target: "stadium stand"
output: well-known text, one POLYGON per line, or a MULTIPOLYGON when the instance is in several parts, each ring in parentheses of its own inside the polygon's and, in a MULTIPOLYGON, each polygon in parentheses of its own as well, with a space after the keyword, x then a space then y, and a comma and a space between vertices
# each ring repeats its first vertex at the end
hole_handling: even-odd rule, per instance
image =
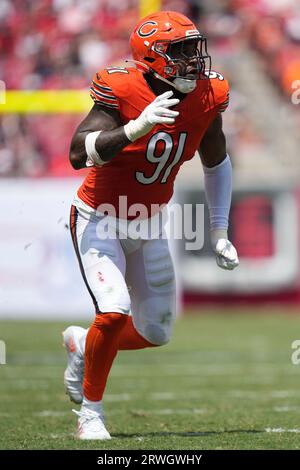
MULTIPOLYGON (((266 0, 188 1, 175 0, 162 2, 164 8, 178 10, 192 17, 209 38, 209 46, 213 59, 214 68, 222 72, 228 77, 232 87, 230 112, 225 118, 225 128, 235 167, 253 173, 257 160, 267 165, 274 160, 280 172, 282 155, 287 156, 294 162, 296 134, 300 121, 298 108, 290 106, 291 82, 300 77, 300 10, 295 0, 281 0, 277 2, 266 0), (284 144, 279 142, 278 123, 275 116, 279 105, 286 137, 284 144), (265 113, 253 107, 256 102, 261 103, 265 113)), ((7 89, 35 90, 40 89, 88 89, 91 77, 96 70, 108 64, 119 64, 129 55, 128 34, 138 17, 137 1, 133 0, 84 0, 42 0, 38 2, 27 0, 2 0, 0 7, 0 75, 7 89)), ((0 176, 15 177, 71 176, 75 173, 69 166, 67 156, 70 136, 81 118, 77 115, 11 115, 0 117, 0 176)))

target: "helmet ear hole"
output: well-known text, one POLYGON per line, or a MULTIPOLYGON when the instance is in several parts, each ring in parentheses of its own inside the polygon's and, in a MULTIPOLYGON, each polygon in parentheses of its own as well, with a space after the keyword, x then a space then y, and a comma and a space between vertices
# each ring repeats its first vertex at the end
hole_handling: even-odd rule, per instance
POLYGON ((154 58, 148 57, 144 57, 143 59, 148 62, 151 63, 152 63, 156 60, 154 58))

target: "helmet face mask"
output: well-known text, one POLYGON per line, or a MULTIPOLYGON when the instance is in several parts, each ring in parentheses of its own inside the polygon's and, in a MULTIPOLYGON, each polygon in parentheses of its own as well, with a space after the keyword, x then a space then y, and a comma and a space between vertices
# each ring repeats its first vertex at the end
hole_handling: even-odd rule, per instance
POLYGON ((196 35, 192 37, 186 37, 166 43, 157 41, 152 47, 154 51, 165 59, 164 75, 168 78, 178 78, 194 80, 202 78, 206 78, 205 71, 210 70, 211 66, 211 59, 207 51, 207 39, 200 35, 196 35))

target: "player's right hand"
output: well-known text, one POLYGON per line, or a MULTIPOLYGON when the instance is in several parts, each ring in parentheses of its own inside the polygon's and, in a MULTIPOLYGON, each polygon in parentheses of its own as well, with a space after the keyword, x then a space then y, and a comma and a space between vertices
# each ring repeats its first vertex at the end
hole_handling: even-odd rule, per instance
POLYGON ((174 106, 179 103, 179 99, 174 98, 172 99, 173 91, 168 91, 156 97, 153 102, 148 105, 141 114, 140 117, 146 120, 150 125, 154 125, 158 123, 164 123, 171 124, 175 122, 175 118, 179 115, 180 112, 169 109, 172 106, 174 106))
POLYGON ((175 118, 179 115, 179 112, 168 108, 172 107, 179 103, 179 99, 171 98, 174 92, 170 90, 156 97, 143 111, 137 119, 129 121, 124 127, 124 130, 129 140, 134 141, 145 135, 157 124, 172 124, 175 122, 175 118))

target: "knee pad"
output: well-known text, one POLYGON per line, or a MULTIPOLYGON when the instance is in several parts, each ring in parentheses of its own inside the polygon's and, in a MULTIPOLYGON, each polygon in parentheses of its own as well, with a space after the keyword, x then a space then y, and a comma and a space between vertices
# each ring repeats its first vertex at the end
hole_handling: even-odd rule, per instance
POLYGON ((153 344, 160 346, 168 343, 171 337, 174 322, 176 317, 175 306, 175 300, 171 297, 161 298, 163 297, 156 297, 154 298, 150 298, 140 304, 141 313, 135 325, 140 334, 147 340, 153 344))
POLYGON ((149 288, 153 291, 161 293, 169 293, 175 290, 175 278, 173 265, 168 245, 167 240, 157 239, 159 240, 152 240, 145 243, 143 249, 145 268, 145 274, 149 288))
POLYGON ((143 335, 146 340, 155 345, 160 346, 164 345, 168 343, 170 339, 170 334, 167 334, 167 333, 164 328, 157 324, 147 324, 145 328, 144 335, 143 335))

